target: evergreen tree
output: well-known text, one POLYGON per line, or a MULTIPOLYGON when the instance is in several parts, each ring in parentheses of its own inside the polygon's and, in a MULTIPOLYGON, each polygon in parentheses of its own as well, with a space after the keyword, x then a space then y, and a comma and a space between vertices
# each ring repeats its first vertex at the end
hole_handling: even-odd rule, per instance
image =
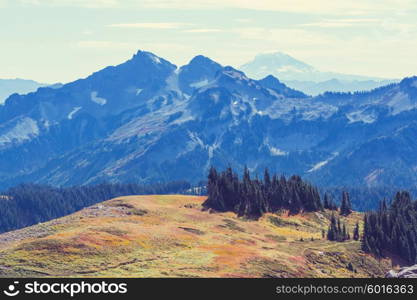
POLYGON ((353 235, 353 239, 357 241, 358 241, 360 237, 359 234, 360 236, 359 231, 359 223, 357 222, 354 229, 353 235))
POLYGON ((324 200, 323 205, 325 209, 329 209, 329 210, 333 208, 331 207, 328 193, 325 193, 324 196, 324 200))
POLYGON ((330 241, 335 241, 342 242, 347 240, 351 238, 350 237, 347 229, 345 224, 342 225, 342 224, 339 218, 337 218, 332 214, 330 221, 330 223, 327 234, 327 239, 330 241))
POLYGON ((342 198, 340 210, 340 214, 344 216, 345 216, 349 215, 352 211, 352 205, 351 207, 350 197, 348 192, 344 191, 342 194, 342 198))

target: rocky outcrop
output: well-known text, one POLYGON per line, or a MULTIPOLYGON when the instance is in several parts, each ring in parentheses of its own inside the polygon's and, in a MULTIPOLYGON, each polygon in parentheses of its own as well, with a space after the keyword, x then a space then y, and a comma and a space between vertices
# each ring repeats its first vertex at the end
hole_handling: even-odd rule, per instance
POLYGON ((408 267, 404 267, 402 268, 397 272, 393 270, 389 271, 386 275, 385 277, 388 278, 417 278, 417 265, 415 265, 408 267))

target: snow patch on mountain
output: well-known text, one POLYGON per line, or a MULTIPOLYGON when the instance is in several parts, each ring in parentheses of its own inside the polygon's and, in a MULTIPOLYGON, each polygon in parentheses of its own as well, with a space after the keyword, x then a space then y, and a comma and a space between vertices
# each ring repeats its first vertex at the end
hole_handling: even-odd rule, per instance
POLYGON ((193 132, 192 132, 188 130, 187 132, 189 137, 190 137, 191 141, 195 144, 193 145, 198 145, 202 147, 203 149, 205 146, 205 145, 198 135, 197 133, 193 132))
POLYGON ((251 109, 256 111, 255 105, 252 104, 254 103, 245 103, 242 98, 240 100, 238 95, 233 95, 233 100, 230 104, 230 111, 233 117, 235 125, 239 123, 239 116, 243 113, 247 112, 250 106, 251 109))
POLYGON ((93 91, 90 96, 91 100, 92 101, 98 104, 103 106, 104 105, 108 102, 107 101, 105 98, 98 97, 98 93, 97 91, 93 91))
POLYGON ((41 118, 40 123, 44 128, 49 128, 51 126, 51 122, 48 120, 42 119, 41 118))
POLYGON ((209 80, 207 79, 206 79, 196 82, 190 84, 191 87, 196 88, 200 88, 209 84, 209 80))
POLYGON ((312 167, 312 168, 307 171, 307 173, 310 173, 316 171, 320 169, 324 166, 326 165, 340 154, 338 152, 334 152, 331 157, 323 161, 319 162, 312 167))
POLYGON ((370 186, 375 185, 377 182, 378 177, 384 172, 384 169, 375 169, 367 175, 364 179, 367 185, 370 186))
POLYGON ((243 72, 241 72, 231 68, 227 68, 227 69, 223 71, 223 74, 229 77, 238 81, 249 81, 249 78, 246 77, 243 72))
POLYGON ((186 143, 184 150, 178 153, 176 157, 177 158, 188 153, 192 151, 197 147, 200 146, 198 147, 204 148, 204 144, 202 141, 195 132, 191 132, 190 130, 187 130, 187 134, 190 139, 186 143))
POLYGON ((285 156, 289 154, 289 153, 285 151, 271 145, 269 140, 270 139, 266 138, 263 143, 263 144, 269 151, 272 156, 285 156))
POLYGON ((407 111, 412 109, 416 107, 410 100, 409 96, 406 93, 402 92, 398 92, 393 96, 387 104, 391 107, 393 116, 394 115, 396 115, 404 111, 407 111))
POLYGON ((349 121, 349 123, 361 122, 369 124, 375 122, 377 118, 375 115, 371 114, 365 112, 365 110, 358 110, 360 111, 351 112, 347 114, 346 115, 349 121))
POLYGON ((161 64, 161 62, 160 58, 155 55, 151 53, 146 53, 148 54, 148 58, 149 56, 153 62, 157 64, 161 64))
POLYGON ((222 136, 217 137, 213 144, 205 144, 201 138, 200 138, 196 132, 192 132, 188 130, 187 132, 189 137, 191 141, 187 143, 187 149, 190 151, 194 149, 194 148, 198 146, 202 148, 203 149, 207 150, 209 160, 207 162, 206 167, 208 167, 210 163, 210 162, 214 155, 214 151, 220 147, 222 140, 222 136))
POLYGON ((212 92, 211 94, 210 92, 210 98, 216 103, 218 102, 220 98, 220 94, 216 92, 212 92))
POLYGON ((24 141, 29 140, 39 135, 39 128, 36 121, 30 118, 26 117, 21 120, 10 130, 7 133, 0 136, 0 145, 3 145, 15 142, 20 143, 24 141))
POLYGON ((235 145, 241 145, 243 143, 243 139, 240 137, 236 137, 233 142, 235 145))
POLYGON ((285 66, 281 66, 275 70, 278 72, 292 72, 301 73, 306 72, 305 69, 301 69, 296 67, 297 66, 287 65, 283 65, 285 66))
POLYGON ((74 117, 73 116, 83 107, 77 106, 79 107, 74 107, 72 111, 69 113, 67 118, 70 120, 74 117))
POLYGON ((284 156, 288 155, 288 152, 282 150, 278 148, 271 146, 268 147, 268 148, 271 154, 271 155, 276 156, 284 156))

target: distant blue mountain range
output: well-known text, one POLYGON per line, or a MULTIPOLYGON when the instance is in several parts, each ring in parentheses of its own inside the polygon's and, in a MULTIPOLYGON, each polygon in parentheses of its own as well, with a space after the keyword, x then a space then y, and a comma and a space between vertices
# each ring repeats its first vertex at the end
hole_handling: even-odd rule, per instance
POLYGON ((152 182, 182 179, 197 182, 205 178, 211 165, 221 168, 231 165, 238 170, 247 165, 250 170, 261 174, 266 166, 273 172, 301 175, 314 183, 324 186, 393 186, 404 187, 417 186, 417 76, 367 92, 353 93, 327 93, 314 97, 288 87, 277 78, 269 75, 260 80, 249 79, 243 72, 227 66, 222 66, 206 57, 197 56, 186 65, 179 68, 168 61, 148 52, 140 51, 127 62, 101 70, 88 77, 55 88, 43 87, 26 95, 13 94, 0 109, 0 187, 4 188, 25 181, 58 185, 69 185, 93 183, 104 181, 120 182, 152 182))
POLYGON ((7 97, 14 93, 25 94, 36 91, 39 87, 46 86, 47 84, 38 83, 38 82, 32 80, 18 79, 0 79, 0 105, 5 101, 7 97))
POLYGON ((263 78, 268 75, 272 75, 278 78, 284 83, 291 87, 310 95, 317 95, 327 91, 340 92, 349 92, 371 90, 375 88, 399 81, 395 79, 389 79, 366 76, 355 75, 321 71, 313 67, 282 52, 258 54, 253 60, 241 66, 241 69, 250 77, 257 79, 263 78))

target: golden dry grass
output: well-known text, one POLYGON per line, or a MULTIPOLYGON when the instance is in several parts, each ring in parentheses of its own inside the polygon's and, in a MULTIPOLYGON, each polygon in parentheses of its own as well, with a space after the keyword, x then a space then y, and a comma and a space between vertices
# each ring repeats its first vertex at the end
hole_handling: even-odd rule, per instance
MULTIPOLYGON (((33 233, 42 228, 47 234, 38 238, 33 234, 20 234, 21 238, 5 242, 0 246, 0 276, 27 276, 124 277, 358 277, 381 276, 391 267, 388 260, 378 260, 361 252, 359 242, 353 241, 342 243, 329 242, 322 238, 322 230, 327 229, 330 212, 311 213, 295 216, 267 214, 257 221, 250 221, 238 218, 232 213, 210 213, 200 208, 205 197, 175 195, 153 195, 149 196, 131 196, 114 199, 57 220, 25 229, 25 233, 33 233), (353 272, 347 269, 349 262, 356 268, 353 272)), ((342 220, 347 223, 350 231, 362 217, 358 212, 342 220)))

